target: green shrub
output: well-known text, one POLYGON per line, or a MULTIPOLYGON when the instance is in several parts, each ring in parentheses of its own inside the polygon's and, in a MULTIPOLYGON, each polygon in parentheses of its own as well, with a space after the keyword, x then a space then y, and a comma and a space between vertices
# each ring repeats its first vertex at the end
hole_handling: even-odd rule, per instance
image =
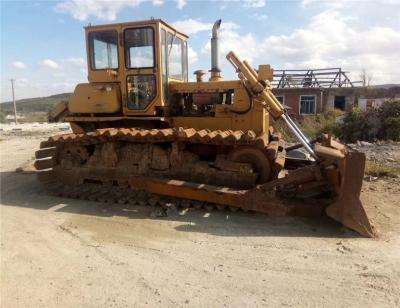
MULTIPOLYGON (((345 142, 353 143, 359 140, 365 141, 388 140, 400 141, 400 101, 389 100, 383 103, 381 107, 377 109, 368 109, 364 111, 356 107, 353 108, 345 114, 341 111, 337 110, 331 110, 321 114, 304 116, 297 123, 299 127, 305 135, 312 139, 316 138, 322 133, 331 133, 340 139, 345 142), (342 120, 338 121, 339 116, 342 116, 342 120)), ((278 121, 273 124, 276 131, 281 132, 285 140, 291 142, 297 142, 296 138, 283 121, 278 121)))
POLYGON ((295 142, 297 141, 295 136, 288 128, 286 124, 283 120, 276 120, 278 121, 274 121, 272 124, 273 127, 275 132, 278 132, 282 134, 282 137, 285 141, 290 142, 295 142))
POLYGON ((383 140, 400 140, 400 101, 386 101, 379 109, 369 109, 363 111, 356 107, 349 111, 345 116, 342 124, 337 126, 335 130, 335 135, 346 142, 356 142, 357 140, 370 141, 374 141, 378 139, 383 140))
POLYGON ((379 131, 381 126, 379 118, 377 112, 373 109, 365 111, 360 110, 358 107, 353 107, 345 116, 342 124, 337 127, 336 131, 336 135, 341 139, 347 142, 355 142, 358 140, 364 140, 369 141, 375 139, 379 131))
POLYGON ((379 115, 382 122, 381 125, 381 129, 378 135, 379 139, 388 139, 398 141, 400 140, 400 101, 389 100, 385 102, 382 106, 379 111, 379 115))

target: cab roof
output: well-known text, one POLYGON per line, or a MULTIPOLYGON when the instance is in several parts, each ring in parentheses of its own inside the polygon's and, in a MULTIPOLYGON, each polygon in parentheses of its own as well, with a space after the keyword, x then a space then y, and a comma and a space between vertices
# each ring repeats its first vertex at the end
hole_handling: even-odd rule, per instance
POLYGON ((87 30, 92 30, 92 29, 108 27, 122 26, 126 27, 127 26, 135 26, 147 24, 161 23, 162 24, 170 29, 175 32, 186 38, 189 38, 189 36, 177 30, 166 22, 161 19, 151 19, 147 20, 139 21, 120 23, 106 24, 97 25, 93 25, 89 24, 88 26, 84 27, 87 30))

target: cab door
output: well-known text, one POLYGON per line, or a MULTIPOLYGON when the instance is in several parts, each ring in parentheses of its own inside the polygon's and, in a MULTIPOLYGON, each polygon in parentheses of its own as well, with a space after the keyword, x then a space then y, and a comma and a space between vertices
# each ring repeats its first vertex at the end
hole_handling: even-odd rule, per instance
POLYGON ((145 115, 154 116, 156 113, 156 106, 160 105, 161 101, 160 96, 161 89, 160 85, 158 47, 159 37, 157 23, 147 24, 123 27, 120 36, 121 43, 120 56, 123 62, 121 66, 123 73, 121 86, 123 95, 123 112, 127 115, 145 115))

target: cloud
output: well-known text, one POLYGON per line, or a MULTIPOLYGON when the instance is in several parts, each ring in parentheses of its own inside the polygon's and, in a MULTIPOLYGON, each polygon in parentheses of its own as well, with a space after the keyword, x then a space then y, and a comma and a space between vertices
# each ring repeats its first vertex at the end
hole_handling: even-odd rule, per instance
POLYGON ((310 24, 303 28, 297 29, 288 35, 270 36, 264 40, 260 49, 264 58, 278 58, 290 68, 342 67, 353 72, 359 72, 364 68, 373 73, 376 82, 400 81, 400 73, 396 68, 400 66, 400 57, 397 56, 400 49, 400 31, 387 27, 381 27, 375 26, 368 28, 352 26, 350 19, 336 11, 326 10, 314 16, 310 24))
POLYGON ((84 68, 87 66, 86 61, 86 60, 82 58, 70 57, 72 58, 67 58, 62 60, 63 63, 69 64, 77 67, 84 68))
POLYGON ((302 0, 300 4, 302 8, 308 8, 309 6, 316 5, 322 6, 326 8, 334 8, 336 9, 343 8, 354 3, 355 2, 358 4, 359 1, 347 0, 340 0, 330 1, 322 0, 324 1, 318 0, 302 0))
POLYGON ((188 64, 190 65, 196 63, 198 60, 198 55, 196 51, 194 50, 189 46, 188 47, 188 64))
POLYGON ((24 62, 19 61, 15 61, 14 63, 13 61, 13 65, 15 68, 22 69, 26 68, 26 66, 24 62))
MULTIPOLYGON (((178 30, 188 35, 197 34, 198 32, 207 31, 211 32, 213 25, 213 23, 201 22, 203 21, 193 19, 189 18, 191 19, 182 20, 174 22, 171 25, 178 30)), ((222 22, 221 25, 221 30, 229 30, 238 29, 239 27, 240 26, 235 23, 231 22, 222 22)))
POLYGON ((51 87, 56 90, 56 92, 60 93, 61 92, 71 92, 74 90, 76 86, 79 82, 78 80, 74 80, 68 79, 68 80, 61 82, 55 82, 50 84, 51 87))
POLYGON ((259 8, 264 7, 266 4, 266 0, 241 0, 243 1, 243 5, 244 7, 259 8))
POLYGON ((70 14, 74 18, 80 21, 85 21, 91 16, 101 19, 112 21, 116 19, 118 13, 124 9, 129 8, 133 8, 137 7, 143 3, 147 2, 151 2, 154 6, 158 6, 163 4, 163 0, 120 0, 116 1, 112 0, 103 0, 99 1, 95 0, 65 0, 62 2, 57 4, 54 8, 56 12, 70 14))
POLYGON ((254 19, 255 19, 259 21, 266 21, 268 18, 268 16, 264 14, 260 14, 256 13, 252 15, 254 19))
POLYGON ((25 86, 30 84, 29 80, 26 78, 19 78, 15 81, 21 86, 25 86))
POLYGON ((50 59, 46 59, 42 60, 39 64, 44 67, 52 69, 59 69, 60 67, 60 65, 56 62, 50 59))
MULTIPOLYGON (((35 63, 28 63, 25 69, 19 72, 15 71, 13 76, 16 80, 15 86, 18 99, 33 97, 42 97, 63 92, 69 92, 73 90, 78 83, 87 82, 87 68, 85 59, 80 57, 53 58, 45 58, 35 63), (43 73, 37 74, 38 69, 43 71, 43 73), (29 78, 30 75, 35 76, 34 78, 29 78)), ((10 86, 6 76, 2 76, 1 95, 1 101, 9 101, 11 98, 11 91, 9 91, 10 86)))
POLYGON ((54 72, 52 75, 53 77, 58 78, 65 78, 67 76, 65 72, 54 72))
MULTIPOLYGON (((82 21, 86 21, 88 18, 93 17, 104 20, 111 21, 116 20, 118 13, 128 8, 135 8, 144 3, 150 3, 154 6, 161 6, 167 1, 163 0, 63 0, 54 6, 54 10, 59 13, 69 14, 75 19, 82 21)), ((215 2, 230 3, 228 2, 240 3, 241 6, 248 8, 260 8, 266 6, 266 0, 209 0, 215 2)), ((188 0, 174 0, 177 9, 181 10, 188 4, 188 0)), ((222 4, 221 9, 225 9, 228 5, 222 4)))
POLYGON ((176 7, 181 10, 181 8, 182 10, 185 5, 186 7, 187 1, 188 0, 175 0, 176 4, 176 7))
MULTIPOLYGON (((221 42, 220 47, 221 57, 231 50, 235 51, 240 58, 249 60, 254 64, 269 63, 278 68, 294 69, 340 67, 347 71, 353 72, 350 75, 352 80, 358 80, 360 70, 365 69, 374 76, 373 83, 400 82, 400 73, 397 69, 400 65, 400 58, 397 53, 400 48, 400 29, 383 26, 366 26, 359 20, 334 10, 325 10, 314 16, 308 24, 284 35, 257 36, 252 33, 243 33, 234 27, 221 30, 221 42)), ((202 53, 209 55, 211 47, 209 41, 203 45, 202 53)), ((227 62, 222 62, 224 66, 227 62)))
POLYGON ((213 27, 211 23, 205 23, 198 20, 193 19, 189 19, 173 22, 171 25, 178 30, 188 35, 195 34, 202 31, 209 30, 213 27))
MULTIPOLYGON (((135 8, 146 2, 150 3, 154 6, 161 6, 167 1, 163 0, 63 0, 54 6, 54 10, 59 13, 69 14, 75 19, 82 21, 86 21, 88 18, 93 17, 104 20, 111 21, 116 20, 118 13, 128 8, 135 8)), ((248 8, 260 8, 266 6, 266 0, 209 0, 215 2, 230 3, 228 2, 240 3, 241 6, 248 8)), ((181 10, 188 4, 188 0, 174 0, 177 9, 181 10)), ((221 9, 225 9, 228 5, 222 4, 221 9)))
POLYGON ((222 22, 221 25, 221 31, 234 30, 239 29, 240 27, 239 25, 233 22, 222 22))
MULTIPOLYGON (((220 39, 220 53, 223 55, 227 54, 229 51, 233 51, 238 54, 241 58, 252 61, 256 56, 260 54, 258 45, 259 43, 254 35, 250 33, 244 34, 244 35, 236 31, 237 27, 233 26, 233 23, 228 23, 228 28, 221 28, 220 39)), ((209 40, 202 49, 202 52, 208 55, 211 53, 211 44, 209 40)))
POLYGON ((233 4, 234 6, 238 6, 236 5, 239 4, 243 7, 248 8, 260 8, 265 6, 266 4, 266 0, 208 0, 212 2, 217 2, 220 4, 219 8, 220 10, 224 10, 229 7, 228 6, 229 4, 233 4))
POLYGON ((311 4, 317 0, 302 0, 301 3, 301 7, 305 8, 309 6, 311 4))

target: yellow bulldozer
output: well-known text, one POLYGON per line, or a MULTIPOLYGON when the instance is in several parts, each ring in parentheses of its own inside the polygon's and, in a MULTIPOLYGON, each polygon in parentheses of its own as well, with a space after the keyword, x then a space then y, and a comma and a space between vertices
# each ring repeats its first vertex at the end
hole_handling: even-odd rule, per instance
POLYGON ((238 80, 223 80, 219 62, 219 20, 213 25, 211 43, 211 67, 209 81, 204 80, 205 71, 195 71, 196 82, 188 82, 188 37, 161 20, 153 19, 147 21, 91 26, 85 28, 87 49, 88 83, 78 84, 68 103, 61 103, 48 113, 50 120, 69 122, 73 133, 55 135, 40 144, 35 163, 39 179, 49 191, 61 196, 110 202, 159 205, 167 208, 171 204, 186 208, 190 207, 223 210, 250 210, 277 216, 317 216, 326 215, 365 236, 374 236, 374 231, 359 198, 362 184, 365 161, 364 154, 354 151, 336 141, 329 135, 323 135, 317 140, 310 140, 301 131, 271 91, 272 70, 269 65, 261 65, 256 69, 230 51, 226 57, 238 74, 238 80), (270 120, 284 122, 300 142, 296 145, 287 147, 279 134, 270 127, 270 120), (287 154, 300 146, 310 154, 310 159, 297 159, 287 154))

